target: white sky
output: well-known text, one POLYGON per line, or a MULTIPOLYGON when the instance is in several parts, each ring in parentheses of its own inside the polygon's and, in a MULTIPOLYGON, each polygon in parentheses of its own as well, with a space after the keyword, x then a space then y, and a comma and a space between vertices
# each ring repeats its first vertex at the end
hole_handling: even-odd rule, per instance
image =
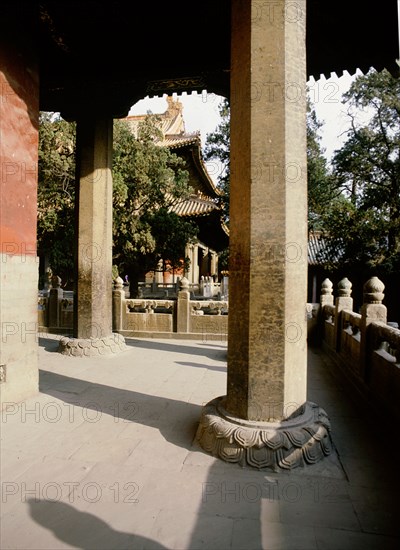
MULTIPOLYGON (((201 143, 204 148, 207 135, 215 130, 220 121, 218 106, 220 102, 223 98, 214 94, 209 94, 205 92, 202 94, 195 93, 189 94, 185 93, 179 96, 179 100, 183 105, 183 115, 186 132, 191 132, 200 131, 201 135, 201 143)), ((148 110, 155 114, 160 114, 166 111, 167 107, 166 96, 157 98, 145 98, 136 103, 131 109, 129 113, 131 115, 146 114, 148 110)), ((219 162, 214 161, 206 162, 207 170, 214 183, 218 183, 218 176, 221 170, 221 166, 219 162)), ((173 96, 176 100, 178 98, 175 93, 173 96)))
MULTIPOLYGON (((333 75, 328 79, 322 78, 317 81, 310 79, 309 83, 310 98, 313 104, 318 118, 323 124, 320 131, 321 139, 321 144, 325 151, 326 158, 330 160, 335 150, 340 148, 343 143, 346 139, 346 132, 349 128, 349 117, 347 114, 347 107, 341 102, 343 93, 347 92, 355 78, 363 73, 357 71, 354 76, 346 72, 340 77, 333 75)), ((357 117, 360 121, 367 122, 368 118, 367 114, 360 112, 357 117)))
MULTIPOLYGON (((185 128, 187 132, 192 132, 200 130, 202 142, 204 146, 207 133, 213 132, 218 124, 220 119, 218 111, 218 104, 222 98, 214 94, 209 94, 205 92, 202 94, 195 93, 189 94, 185 93, 179 96, 175 94, 172 96, 183 103, 183 116, 185 123, 185 128)), ((156 115, 165 112, 167 108, 166 96, 154 98, 145 98, 136 103, 131 109, 129 113, 131 115, 145 114, 149 110, 156 115)))
MULTIPOLYGON (((349 89, 352 82, 359 72, 352 76, 345 72, 341 78, 333 75, 328 79, 322 78, 316 82, 313 78, 309 82, 310 96, 315 108, 318 119, 323 123, 320 133, 322 146, 325 150, 325 155, 329 161, 335 149, 339 149, 345 138, 345 132, 350 122, 346 114, 346 108, 341 102, 342 94, 349 89)), ((187 133, 200 130, 201 134, 202 144, 204 146, 207 134, 214 131, 219 122, 218 105, 222 98, 218 96, 204 92, 203 94, 196 93, 188 94, 184 93, 178 98, 183 104, 183 115, 187 133)), ((153 113, 164 113, 168 107, 165 97, 145 98, 136 103, 131 109, 129 114, 144 114, 149 110, 153 113)), ((213 164, 209 164, 208 169, 212 177, 217 176, 213 172, 219 170, 213 164)))

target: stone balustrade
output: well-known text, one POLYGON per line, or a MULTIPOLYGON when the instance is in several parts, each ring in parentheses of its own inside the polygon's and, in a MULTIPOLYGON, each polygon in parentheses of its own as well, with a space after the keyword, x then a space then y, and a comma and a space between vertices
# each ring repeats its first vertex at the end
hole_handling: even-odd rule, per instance
POLYGON ((61 287, 61 278, 55 275, 52 279, 52 285, 50 289, 38 296, 38 328, 40 333, 45 332, 49 332, 59 334, 67 334, 72 332, 73 322, 73 307, 74 301, 73 296, 73 292, 69 291, 64 291, 61 287))
MULTIPOLYGON (((353 301, 351 297, 351 283, 347 278, 339 282, 335 299, 332 283, 327 279, 322 283, 320 304, 307 304, 308 340, 314 345, 321 345, 326 353, 332 358, 349 382, 375 406, 400 419, 400 330, 391 324, 387 324, 386 307, 382 304, 384 285, 374 276, 364 286, 364 303, 359 314, 353 311, 353 301)), ((187 339, 198 338, 223 341, 227 341, 229 304, 227 300, 203 299, 192 299, 193 293, 187 279, 181 279, 176 299, 126 298, 122 279, 117 279, 114 284, 113 297, 113 330, 123 336, 132 337, 176 338, 187 339)), ((38 318, 39 332, 44 333, 72 334, 73 324, 73 293, 61 290, 60 281, 55 280, 55 285, 47 294, 38 297, 38 318)))
POLYGON ((384 285, 377 277, 373 277, 364 284, 364 302, 359 313, 352 311, 351 284, 346 278, 338 284, 338 294, 335 300, 332 295, 332 285, 329 280, 324 281, 321 297, 320 326, 320 342, 324 350, 333 360, 357 393, 362 395, 378 414, 393 416, 400 420, 400 332, 395 323, 387 324, 387 309, 382 302, 384 298, 384 285))
MULTIPOLYGON (((176 298, 179 291, 179 281, 175 283, 138 282, 138 298, 152 298, 156 299, 171 298, 176 298)), ((223 284, 217 282, 213 282, 211 277, 202 277, 200 283, 189 283, 189 289, 191 296, 195 299, 199 297, 203 298, 222 299, 224 291, 223 284)))
MULTIPOLYGON (((386 307, 382 304, 384 286, 376 277, 369 280, 364 287, 364 303, 360 313, 354 312, 351 294, 351 282, 344 278, 339 284, 334 298, 332 283, 327 279, 322 283, 320 304, 307 304, 308 338, 310 343, 319 345, 344 368, 345 373, 358 389, 366 393, 371 392, 372 383, 378 402, 386 401, 385 396, 388 392, 392 395, 395 387, 400 396, 400 330, 386 323, 386 307)), ((127 298, 121 278, 114 282, 113 297, 113 331, 129 337, 192 338, 201 337, 205 339, 227 341, 229 300, 205 299, 193 299, 193 289, 185 278, 180 281, 175 299, 127 298)), ((61 281, 56 278, 51 289, 44 295, 38 296, 38 320, 39 332, 44 333, 72 334, 73 324, 73 293, 61 290, 61 281)), ((400 418, 400 405, 395 405, 396 400, 391 400, 391 409, 395 409, 400 418)))
MULTIPOLYGON (((117 278, 114 284, 112 300, 113 314, 113 330, 124 336, 133 337, 148 336, 164 338, 195 338, 199 336, 209 339, 226 341, 228 324, 228 304, 227 300, 205 299, 203 295, 195 293, 193 286, 184 278, 180 281, 175 299, 161 299, 141 297, 133 299, 127 298, 122 279, 117 278)), ((61 290, 61 279, 57 286, 44 295, 38 296, 38 316, 39 332, 44 333, 49 332, 59 334, 73 334, 73 296, 70 292, 66 298, 66 292, 61 290)), ((155 289, 153 284, 152 291, 159 292, 161 287, 155 289)))

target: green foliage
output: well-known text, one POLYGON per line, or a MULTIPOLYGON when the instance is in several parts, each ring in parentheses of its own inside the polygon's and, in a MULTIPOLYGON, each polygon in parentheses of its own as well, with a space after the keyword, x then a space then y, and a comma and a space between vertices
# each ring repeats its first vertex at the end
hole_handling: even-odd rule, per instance
MULTIPOLYGON (((167 148, 158 146, 156 142, 160 135, 157 118, 149 115, 139 126, 137 139, 125 121, 114 120, 113 165, 113 264, 118 267, 120 273, 145 273, 164 254, 170 254, 172 258, 164 257, 177 265, 177 250, 184 252, 185 244, 193 238, 195 229, 192 223, 176 220, 177 216, 167 210, 173 202, 189 194, 188 175, 183 160, 167 148), (174 243, 174 237, 180 241, 174 243)), ((73 269, 75 170, 75 124, 68 123, 55 114, 41 112, 39 137, 38 241, 40 254, 49 256, 51 267, 65 279, 66 275, 72 277, 73 269)))
MULTIPOLYGON (((317 119, 315 111, 308 101, 307 126, 307 147, 308 169, 308 197, 309 211, 308 216, 310 229, 321 229, 321 214, 337 194, 332 177, 330 173, 320 144, 321 138, 319 134, 322 125, 317 119)), ((229 226, 229 191, 230 173, 229 166, 230 144, 230 112, 228 100, 221 101, 219 112, 221 117, 221 122, 213 133, 207 135, 205 150, 205 160, 217 160, 221 163, 222 169, 218 179, 219 187, 223 192, 221 202, 224 212, 224 220, 229 226)), ((227 269, 229 260, 229 252, 227 249, 219 258, 219 263, 222 269, 227 269)))
POLYGON ((189 195, 188 173, 184 168, 184 162, 182 158, 173 153, 167 148, 156 145, 155 140, 161 137, 156 117, 149 115, 139 127, 137 140, 125 121, 115 120, 114 127, 113 184, 114 188, 113 200, 114 204, 113 247, 114 260, 119 266, 120 270, 130 274, 132 278, 143 276, 145 272, 156 267, 159 257, 172 261, 178 261, 163 254, 175 254, 175 247, 184 251, 185 245, 192 237, 194 226, 190 222, 181 223, 179 233, 171 233, 170 229, 179 225, 174 214, 167 209, 177 200, 189 195), (179 241, 173 246, 171 241, 175 236, 179 241), (161 218, 164 224, 163 231, 159 228, 161 218))
POLYGON ((308 195, 308 220, 309 230, 322 230, 322 215, 335 199, 339 195, 335 186, 335 181, 328 168, 327 161, 324 155, 324 151, 321 146, 321 140, 320 131, 322 127, 322 123, 318 120, 315 110, 309 100, 307 106, 307 173, 308 195))
POLYGON ((160 260, 168 261, 168 263, 173 269, 188 268, 188 258, 185 258, 185 248, 186 244, 195 242, 198 232, 198 228, 191 222, 185 220, 173 212, 169 212, 167 208, 164 207, 148 213, 145 217, 155 241, 155 245, 152 258, 152 263, 151 268, 156 269, 160 260))
POLYGON ((367 269, 374 268, 376 273, 388 274, 398 271, 400 267, 400 80, 393 77, 386 71, 380 72, 372 71, 365 75, 357 77, 343 99, 348 108, 351 125, 347 140, 341 149, 335 152, 333 166, 337 188, 341 193, 341 201, 333 204, 324 212, 323 225, 325 233, 329 238, 331 253, 338 258, 338 266, 363 266, 367 269), (360 111, 368 115, 369 121, 361 124, 358 120, 360 111))
POLYGON ((215 131, 207 135, 204 151, 204 157, 206 161, 217 160, 220 165, 220 169, 218 179, 218 187, 222 194, 219 203, 223 210, 223 218, 225 223, 229 226, 229 192, 230 170, 230 109, 228 99, 223 99, 219 106, 219 113, 221 120, 215 131))
MULTIPOLYGON (((226 98, 219 104, 219 113, 221 120, 215 131, 207 135, 204 151, 204 157, 206 161, 217 160, 220 166, 218 180, 218 187, 222 194, 218 201, 219 205, 222 209, 222 219, 229 229, 230 176, 230 109, 229 102, 226 98)), ((219 268, 227 270, 229 262, 229 247, 219 253, 219 268)))
POLYGON ((67 122, 60 117, 51 113, 40 113, 39 135, 38 200, 38 220, 37 229, 38 251, 39 255, 47 255, 54 272, 61 275, 64 281, 72 276, 73 268, 74 209, 75 187, 75 124, 67 122))

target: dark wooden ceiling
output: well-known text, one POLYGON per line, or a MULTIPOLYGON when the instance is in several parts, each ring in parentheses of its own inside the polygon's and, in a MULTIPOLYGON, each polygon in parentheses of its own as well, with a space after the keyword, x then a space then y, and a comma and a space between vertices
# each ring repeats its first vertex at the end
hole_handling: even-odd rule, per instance
MULTIPOLYGON (((82 110, 107 111, 116 116, 125 116, 130 106, 144 96, 203 89, 229 97, 230 49, 230 0, 205 0, 196 3, 179 0, 171 2, 149 2, 89 0, 72 1, 64 0, 17 1, 11 3, 30 24, 37 40, 40 72, 40 106, 41 110, 60 111, 71 115, 82 110)), ((346 70, 353 74, 358 69, 365 73, 372 67, 378 70, 386 69, 397 75, 396 60, 399 56, 397 6, 397 0, 385 0, 381 2, 307 0, 307 72, 317 80, 324 74, 327 78, 333 73, 340 75, 346 70)), ((260 0, 260 6, 268 3, 260 0)))

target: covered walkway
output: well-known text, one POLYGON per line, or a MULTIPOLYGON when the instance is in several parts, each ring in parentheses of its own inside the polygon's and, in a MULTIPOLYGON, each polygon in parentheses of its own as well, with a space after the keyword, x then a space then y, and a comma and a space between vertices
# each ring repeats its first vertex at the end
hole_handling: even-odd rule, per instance
POLYGON ((316 402, 327 411, 331 421, 334 453, 318 464, 286 474, 251 470, 210 457, 193 441, 203 405, 226 392, 226 342, 127 339, 128 350, 119 356, 94 358, 70 358, 55 352, 58 343, 56 336, 39 339, 40 394, 20 404, 10 403, 2 413, 1 440, 1 549, 59 549, 63 548, 100 549, 233 549, 298 550, 397 549, 400 545, 400 524, 398 510, 399 483, 395 440, 379 421, 370 424, 374 415, 353 398, 334 373, 334 368, 320 350, 308 349, 308 400, 316 402))

